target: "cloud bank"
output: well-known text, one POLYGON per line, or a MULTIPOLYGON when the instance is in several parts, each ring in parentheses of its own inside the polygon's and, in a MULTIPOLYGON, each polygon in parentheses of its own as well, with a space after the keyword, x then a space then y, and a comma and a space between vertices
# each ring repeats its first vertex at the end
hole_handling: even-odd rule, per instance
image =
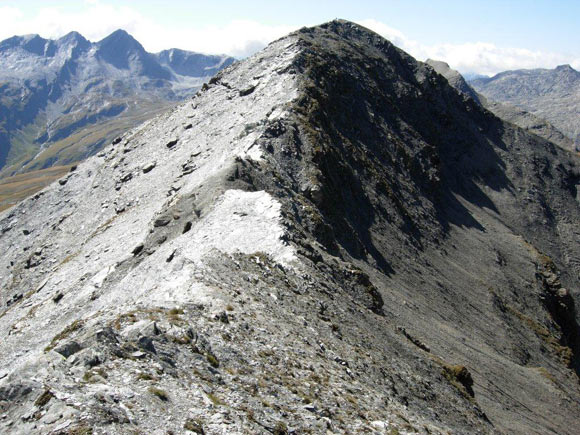
POLYGON ((420 60, 432 59, 445 61, 453 68, 463 73, 477 73, 487 75, 492 75, 507 70, 541 68, 553 68, 562 64, 569 64, 577 70, 580 70, 580 57, 574 58, 557 52, 550 53, 520 48, 508 47, 498 47, 497 45, 485 42, 469 42, 461 44, 444 44, 430 45, 422 44, 407 37, 399 31, 379 21, 369 19, 358 21, 358 23, 378 33, 388 39, 396 45, 420 60))
MULTIPOLYGON (((17 7, 0 7, 0 39, 30 33, 37 33, 44 37, 57 38, 73 30, 78 31, 90 40, 97 41, 120 28, 125 29, 141 42, 148 51, 155 52, 170 48, 178 48, 206 53, 227 54, 240 58, 253 54, 275 39, 297 29, 296 26, 262 24, 252 20, 235 20, 223 25, 207 25, 200 27, 166 27, 145 16, 136 7, 120 6, 101 0, 86 0, 83 7, 74 12, 57 7, 42 8, 29 15, 17 7)), ((448 44, 428 45, 414 40, 393 27, 372 18, 357 22, 382 35, 419 60, 430 58, 445 61, 453 68, 465 73, 476 73, 490 75, 506 70, 512 69, 545 67, 550 68, 567 63, 580 71, 580 57, 574 58, 557 52, 549 53, 519 48, 501 47, 485 42, 468 42, 461 44, 448 44)), ((309 25, 317 23, 303 23, 309 25)))

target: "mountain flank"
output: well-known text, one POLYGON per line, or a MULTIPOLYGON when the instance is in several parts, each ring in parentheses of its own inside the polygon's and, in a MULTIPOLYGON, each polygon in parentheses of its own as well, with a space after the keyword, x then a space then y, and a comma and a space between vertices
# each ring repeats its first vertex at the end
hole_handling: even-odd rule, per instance
POLYGON ((0 429, 14 433, 265 433, 575 433, 570 422, 580 419, 578 298, 580 259, 578 238, 580 166, 574 155, 497 117, 451 87, 445 78, 371 31, 347 21, 337 20, 290 34, 256 54, 221 71, 190 100, 138 126, 39 193, 0 215, 0 377, 0 429))

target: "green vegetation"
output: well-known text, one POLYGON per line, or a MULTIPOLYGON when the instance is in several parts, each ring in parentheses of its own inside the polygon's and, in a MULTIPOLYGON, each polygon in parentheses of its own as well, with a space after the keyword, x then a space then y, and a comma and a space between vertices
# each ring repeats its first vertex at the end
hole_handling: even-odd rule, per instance
POLYGON ((534 367, 533 370, 537 371, 540 375, 549 380, 553 383, 553 384, 558 385, 557 380, 554 375, 549 372, 545 367, 534 367))
POLYGON ((218 368, 220 364, 219 361, 216 356, 210 353, 206 353, 206 358, 210 365, 215 368, 218 368))
POLYGON ((67 434, 70 435, 91 435, 93 434, 93 430, 90 426, 86 425, 80 425, 72 428, 68 430, 67 434))
POLYGON ((152 375, 148 373, 140 373, 137 375, 137 379, 140 380, 151 381, 155 381, 158 379, 152 375))
POLYGON ((474 396, 472 388, 473 384, 473 380, 470 373, 465 366, 459 365, 453 365, 443 364, 443 374, 448 381, 456 388, 467 398, 471 401, 473 401, 473 396, 474 396))
POLYGON ((224 403, 219 397, 212 393, 207 393, 207 395, 211 402, 216 406, 224 405, 224 403))
POLYGON ((26 173, 7 178, 1 180, 0 185, 0 211, 9 208, 17 203, 41 190, 45 187, 69 172, 72 165, 56 166, 46 169, 26 173))
POLYGON ((573 352, 571 348, 567 346, 563 346, 559 341, 549 330, 549 329, 537 321, 519 311, 510 305, 505 305, 507 311, 520 320, 523 324, 534 332, 544 343, 550 347, 553 351, 568 368, 572 365, 573 356, 573 352))
POLYGON ((185 422, 184 427, 184 429, 191 432, 202 435, 205 434, 203 427, 203 425, 201 421, 197 419, 189 419, 185 422))
POLYGON ((107 372, 104 368, 100 367, 97 367, 99 368, 94 368, 85 372, 83 376, 83 381, 89 383, 98 383, 99 381, 98 377, 100 377, 107 380, 108 376, 107 372))
POLYGON ((285 423, 281 421, 277 422, 272 432, 275 435, 284 435, 288 434, 288 429, 286 423, 285 423))

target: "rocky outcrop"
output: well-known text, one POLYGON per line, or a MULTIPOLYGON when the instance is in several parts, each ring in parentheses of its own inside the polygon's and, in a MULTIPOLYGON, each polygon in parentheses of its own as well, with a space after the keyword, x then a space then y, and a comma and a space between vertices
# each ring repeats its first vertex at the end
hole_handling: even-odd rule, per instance
POLYGON ((221 72, 191 100, 129 132, 51 187, 0 215, 0 306, 0 428, 14 433, 109 432, 298 433, 410 432, 429 433, 574 433, 569 422, 579 418, 577 373, 564 357, 572 347, 580 258, 576 224, 580 217, 577 189, 580 171, 577 160, 553 144, 502 121, 450 87, 446 79, 367 29, 339 20, 312 28, 305 28, 275 42, 256 55, 221 72), (546 289, 542 257, 549 256, 561 287, 546 289))

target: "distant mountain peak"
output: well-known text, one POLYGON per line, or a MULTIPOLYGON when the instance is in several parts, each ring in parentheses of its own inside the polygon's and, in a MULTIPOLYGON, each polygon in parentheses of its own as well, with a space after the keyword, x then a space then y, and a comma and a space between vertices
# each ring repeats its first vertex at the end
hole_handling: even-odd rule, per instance
POLYGON ((555 69, 524 69, 502 72, 489 79, 477 79, 469 82, 477 91, 491 100, 516 106, 548 121, 572 140, 577 136, 578 114, 580 107, 580 73, 568 64, 558 65, 555 69))
POLYGON ((98 42, 91 42, 75 30, 55 40, 43 38, 37 34, 15 36, 0 42, 0 81, 2 85, 2 100, 0 104, 0 178, 21 171, 29 171, 78 160, 94 153, 117 134, 121 125, 133 126, 136 120, 144 120, 168 105, 191 95, 214 74, 235 60, 226 56, 210 56, 174 49, 184 61, 176 63, 176 69, 160 61, 156 55, 149 53, 125 30, 119 29, 98 42), (47 149, 82 128, 96 128, 94 124, 107 125, 85 141, 79 141, 65 151, 54 156, 49 151, 37 155, 38 149, 47 149), (34 132, 20 142, 21 128, 24 126, 34 132))
POLYGON ((119 29, 97 43, 99 57, 119 69, 124 70, 135 70, 139 75, 146 74, 157 78, 170 79, 170 73, 164 69, 156 62, 151 54, 147 53, 143 46, 125 30, 119 29))
POLYGON ((56 40, 59 42, 69 42, 73 41, 78 42, 89 42, 83 35, 76 31, 72 31, 56 40))
POLYGON ((119 51, 127 51, 132 50, 145 51, 142 45, 131 35, 123 29, 118 29, 97 43, 102 49, 106 50, 110 48, 119 51))
POLYGON ((571 66, 570 64, 562 64, 564 65, 560 65, 555 68, 557 72, 558 71, 575 71, 571 66))

